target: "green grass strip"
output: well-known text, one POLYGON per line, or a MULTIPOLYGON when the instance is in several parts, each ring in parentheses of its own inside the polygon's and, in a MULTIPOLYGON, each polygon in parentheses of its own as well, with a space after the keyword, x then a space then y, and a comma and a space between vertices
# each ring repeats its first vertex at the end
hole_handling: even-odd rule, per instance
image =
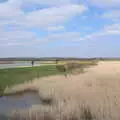
POLYGON ((15 84, 24 83, 22 82, 33 80, 34 78, 48 76, 52 75, 61 74, 58 70, 57 70, 55 65, 48 65, 46 66, 31 67, 19 68, 14 68, 4 69, 0 69, 0 86, 10 86, 15 84))

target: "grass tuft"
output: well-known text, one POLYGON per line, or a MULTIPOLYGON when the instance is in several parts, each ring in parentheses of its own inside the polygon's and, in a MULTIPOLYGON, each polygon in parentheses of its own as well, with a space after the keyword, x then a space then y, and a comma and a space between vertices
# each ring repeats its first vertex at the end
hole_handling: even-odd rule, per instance
POLYGON ((95 117, 92 112, 90 108, 87 106, 85 108, 85 106, 81 108, 81 116, 82 120, 94 120, 95 118, 95 117))

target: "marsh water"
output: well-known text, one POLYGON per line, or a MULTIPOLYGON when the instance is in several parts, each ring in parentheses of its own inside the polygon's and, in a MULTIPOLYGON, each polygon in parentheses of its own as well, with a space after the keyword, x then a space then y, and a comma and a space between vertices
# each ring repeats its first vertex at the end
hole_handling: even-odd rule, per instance
POLYGON ((3 115, 7 114, 13 110, 21 109, 25 108, 29 108, 33 105, 37 104, 41 104, 41 101, 39 96, 37 92, 24 92, 26 93, 16 95, 6 96, 0 97, 0 114, 5 114, 3 115))
MULTIPOLYGON (((0 64, 0 69, 10 68, 23 67, 31 67, 33 65, 29 62, 15 62, 17 63, 9 64, 0 64)), ((34 66, 40 66, 40 63, 35 63, 34 66)))

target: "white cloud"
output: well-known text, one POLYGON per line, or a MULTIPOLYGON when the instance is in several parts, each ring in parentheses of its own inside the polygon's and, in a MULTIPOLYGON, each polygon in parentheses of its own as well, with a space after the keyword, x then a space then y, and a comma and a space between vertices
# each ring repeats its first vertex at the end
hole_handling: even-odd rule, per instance
POLYGON ((86 7, 82 5, 77 5, 69 4, 67 5, 66 5, 58 7, 54 7, 46 9, 40 10, 35 11, 30 13, 26 16, 26 20, 29 22, 26 22, 30 25, 37 26, 50 26, 54 24, 58 24, 63 22, 71 18, 75 15, 77 14, 81 14, 86 10, 88 9, 86 7))
POLYGON ((0 18, 5 18, 16 17, 20 16, 24 14, 20 9, 20 5, 21 5, 19 1, 17 3, 16 0, 9 0, 8 2, 0 3, 0 18))
POLYGON ((11 46, 22 45, 26 45, 24 46, 30 45, 34 46, 36 44, 46 43, 47 41, 47 43, 50 42, 58 41, 69 42, 73 42, 83 40, 80 36, 80 33, 78 32, 67 32, 55 34, 50 34, 47 36, 40 38, 37 37, 36 34, 35 34, 32 32, 23 31, 5 32, 5 31, 1 33, 0 36, 1 40, 0 38, 0 46, 11 46))
MULTIPOLYGON (((39 2, 39 4, 50 4, 52 1, 53 3, 56 1, 52 0, 54 1, 51 0, 51 2, 46 0, 44 3, 41 1, 34 1, 14 0, 9 0, 6 2, 0 3, 0 32, 1 30, 0 39, 0 46, 13 45, 22 45, 35 44, 43 42, 45 42, 48 40, 47 37, 47 35, 45 39, 43 39, 37 36, 34 32, 29 32, 33 29, 32 28, 38 27, 36 28, 43 28, 43 30, 47 28, 48 30, 49 31, 64 30, 64 27, 59 25, 59 23, 62 23, 71 18, 75 15, 77 14, 81 14, 87 9, 86 7, 82 5, 72 4, 68 3, 70 2, 69 0, 65 2, 67 3, 67 4, 59 6, 53 6, 49 8, 40 9, 38 10, 27 13, 24 13, 22 9, 22 5, 23 5, 27 2, 32 2, 36 3, 39 2)), ((65 1, 61 1, 61 3, 62 5, 65 1)), ((56 2, 56 4, 58 3, 60 2, 56 2)))
POLYGON ((47 28, 46 29, 46 30, 51 31, 57 31, 64 30, 64 26, 51 26, 47 28))
POLYGON ((80 33, 78 32, 63 32, 65 33, 53 34, 49 35, 43 39, 46 41, 65 41, 63 42, 68 41, 68 42, 80 40, 80 33))
POLYGON ((116 21, 114 20, 120 21, 120 10, 119 9, 117 10, 112 10, 104 13, 101 17, 107 19, 113 20, 116 21))
POLYGON ((103 40, 101 41, 106 40, 113 40, 114 39, 115 40, 119 40, 120 38, 120 32, 116 31, 109 31, 107 32, 99 32, 91 34, 85 37, 84 40, 103 40), (117 38, 118 39, 116 39, 116 38, 117 38))
MULTIPOLYGON (((71 43, 72 42, 79 42, 85 40, 96 40, 94 41, 99 40, 110 40, 112 39, 119 40, 120 36, 120 24, 111 24, 113 25, 105 26, 104 27, 104 28, 97 32, 95 32, 91 34, 85 35, 87 36, 81 37, 81 36, 80 32, 67 32, 56 34, 52 34, 44 38, 44 40, 49 41, 55 41, 53 40, 58 41, 62 41, 60 40, 71 43)), ((90 27, 89 29, 91 29, 90 27)))
MULTIPOLYGON (((47 0, 43 1, 39 0, 32 1, 27 1, 22 0, 18 2, 17 0, 9 0, 8 2, 0 3, 0 33, 1 31, 0 38, 0 46, 28 46, 34 46, 34 45, 46 42, 48 43, 54 41, 64 41, 64 42, 72 45, 73 43, 78 42, 82 40, 110 40, 112 39, 119 40, 120 36, 120 24, 114 24, 109 26, 105 26, 101 31, 88 35, 84 36, 86 37, 81 37, 81 33, 77 32, 69 32, 61 31, 65 29, 63 25, 61 24, 69 20, 76 15, 80 15, 85 11, 88 9, 84 5, 72 4, 71 5, 71 0, 63 1, 47 0), (28 2, 41 4, 52 5, 50 8, 46 8, 26 13, 22 12, 21 6, 28 2), (59 31, 63 33, 52 34, 48 34, 48 36, 43 37, 39 36, 34 32, 33 32, 31 28, 35 28, 36 27, 44 30, 53 31, 59 31), (57 6, 59 2, 60 6, 57 6), (6 28, 5 26, 7 26, 7 30, 6 28)), ((102 17, 106 18, 115 19, 120 19, 119 13, 120 11, 119 10, 109 11, 105 13, 102 17)), ((91 27, 86 26, 85 30, 91 30, 91 27)), ((97 6, 97 2, 93 0, 91 0, 91 2, 95 2, 94 6, 97 6)), ((98 7, 106 7, 101 5, 98 7)), ((82 18, 84 19, 87 17, 85 16, 82 18)), ((100 3, 104 3, 102 0, 100 3)))
POLYGON ((103 56, 108 56, 112 54, 117 56, 119 54, 118 50, 117 52, 119 44, 117 47, 116 51, 113 51, 114 48, 116 44, 112 46, 111 43, 109 46, 109 41, 113 40, 116 42, 120 37, 120 25, 118 24, 112 24, 114 25, 105 26, 101 31, 88 35, 84 37, 81 37, 81 33, 77 32, 67 32, 55 34, 51 34, 42 38, 41 37, 38 41, 36 34, 33 34, 33 32, 19 31, 15 32, 15 34, 12 32, 4 32, 0 34, 0 38, 1 38, 5 38, 3 40, 1 39, 0 40, 0 49, 4 49, 1 46, 8 46, 9 49, 9 46, 12 50, 8 50, 5 55, 2 52, 3 56, 8 56, 8 52, 11 55, 22 56, 26 56, 28 55, 33 56, 35 55, 39 57, 42 56, 65 56, 71 56, 80 57, 78 56, 84 57, 103 56), (39 48, 35 46, 38 45, 38 47, 41 42, 46 42, 48 43, 54 41, 62 41, 68 44, 63 44, 63 47, 59 45, 51 48, 52 47, 48 47, 46 44, 42 44, 39 48), (25 49, 25 53, 20 51, 24 51, 25 49), (79 50, 80 54, 78 54, 78 52, 79 50), (10 46, 14 46, 15 47, 10 47, 10 46), (23 41, 23 37, 24 35, 24 39, 23 41), (110 48, 107 47, 110 46, 110 48), (51 52, 51 54, 48 53, 51 52), (20 53, 19 55, 17 54, 20 53), (22 50, 21 48, 22 46, 22 50))
POLYGON ((111 24, 113 25, 104 26, 104 28, 98 32, 96 32, 86 36, 85 38, 84 36, 84 40, 110 40, 114 39, 115 40, 119 40, 120 38, 120 24, 111 24))
MULTIPOLYGON (((65 5, 66 4, 70 4, 74 3, 73 0, 18 0, 20 1, 16 0, 5 0, 7 1, 2 3, 4 4, 8 4, 15 7, 25 6, 30 5, 34 5, 38 4, 43 5, 58 6, 65 5)), ((1 2, 0 4, 2 4, 1 2)))
POLYGON ((49 5, 61 5, 73 3, 73 0, 22 0, 26 3, 27 3, 31 4, 29 3, 34 4, 49 5))
POLYGON ((48 42, 61 41, 71 43, 80 42, 82 40, 109 40, 113 39, 118 40, 120 37, 120 24, 112 24, 114 25, 105 26, 101 31, 90 34, 85 36, 86 37, 81 37, 81 36, 80 32, 68 32, 53 34, 49 34, 49 35, 38 39, 38 38, 35 33, 31 32, 22 31, 10 32, 1 32, 0 36, 1 40, 0 38, 1 45, 10 45, 8 46, 13 45, 11 46, 16 45, 31 45, 43 43, 47 42, 48 44, 48 42))
POLYGON ((14 45, 20 45, 25 44, 25 45, 33 43, 31 44, 33 44, 37 42, 38 41, 39 41, 35 33, 26 31, 21 30, 23 31, 10 31, 8 32, 4 30, 2 32, 1 30, 0 39, 0 44, 1 46, 5 45, 3 46, 14 45))
POLYGON ((104 29, 106 31, 116 31, 120 32, 120 24, 111 24, 113 25, 105 26, 104 29))
POLYGON ((88 0, 88 3, 91 5, 101 8, 120 8, 120 0, 88 0))
POLYGON ((83 6, 85 5, 69 4, 63 5, 58 7, 56 6, 48 8, 41 9, 34 11, 28 13, 28 14, 23 12, 21 8, 22 3, 23 1, 21 0, 21 2, 17 2, 16 0, 10 0, 7 2, 1 3, 0 6, 0 23, 2 20, 2 24, 14 24, 22 26, 31 27, 47 27, 49 26, 58 24, 70 19, 71 18, 75 15, 78 14, 82 14, 86 9, 87 11, 87 7, 83 6))

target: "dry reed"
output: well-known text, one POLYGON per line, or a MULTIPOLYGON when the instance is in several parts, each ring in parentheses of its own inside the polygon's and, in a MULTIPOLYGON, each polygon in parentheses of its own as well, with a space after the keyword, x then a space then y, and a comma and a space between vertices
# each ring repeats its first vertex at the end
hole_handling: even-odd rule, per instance
MULTIPOLYGON (((100 62, 97 66, 89 68, 88 72, 85 74, 78 75, 74 76, 71 76, 70 81, 66 81, 64 76, 52 76, 47 78, 43 78, 39 80, 38 79, 34 80, 31 84, 39 88, 40 93, 45 97, 48 97, 54 99, 54 104, 46 106, 42 104, 38 106, 33 106, 32 108, 24 110, 16 111, 13 112, 11 116, 12 116, 10 120, 63 120, 120 120, 120 113, 119 115, 120 107, 120 75, 119 77, 120 71, 120 62, 100 62)), ((25 85, 21 85, 21 89, 25 88, 27 86, 25 85)), ((18 87, 12 89, 17 90, 18 90, 18 87)))

